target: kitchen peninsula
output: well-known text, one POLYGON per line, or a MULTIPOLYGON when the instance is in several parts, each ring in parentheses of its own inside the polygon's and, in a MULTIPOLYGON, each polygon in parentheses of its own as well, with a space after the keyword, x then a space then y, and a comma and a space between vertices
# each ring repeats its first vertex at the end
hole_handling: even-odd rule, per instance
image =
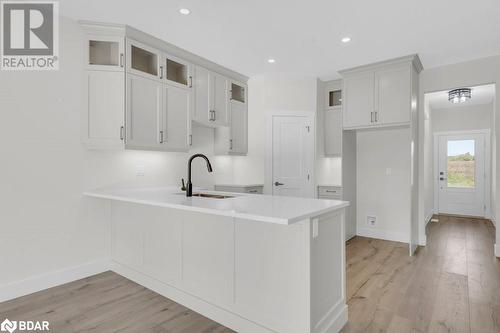
POLYGON ((193 197, 187 198, 181 190, 172 186, 134 189, 120 188, 99 189, 85 192, 84 196, 109 200, 111 232, 111 266, 112 270, 152 290, 192 309, 238 332, 337 332, 347 323, 344 210, 350 203, 343 201, 204 191, 194 191, 193 197))

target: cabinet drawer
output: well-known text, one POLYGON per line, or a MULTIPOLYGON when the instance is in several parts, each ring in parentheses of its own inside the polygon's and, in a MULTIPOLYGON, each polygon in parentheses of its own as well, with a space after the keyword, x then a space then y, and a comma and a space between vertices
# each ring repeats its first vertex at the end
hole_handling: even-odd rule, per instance
POLYGON ((258 186, 254 187, 249 187, 245 188, 245 193, 262 194, 263 192, 263 187, 261 186, 258 186))
POLYGON ((342 187, 326 186, 318 186, 318 196, 339 196, 341 199, 342 195, 342 187))

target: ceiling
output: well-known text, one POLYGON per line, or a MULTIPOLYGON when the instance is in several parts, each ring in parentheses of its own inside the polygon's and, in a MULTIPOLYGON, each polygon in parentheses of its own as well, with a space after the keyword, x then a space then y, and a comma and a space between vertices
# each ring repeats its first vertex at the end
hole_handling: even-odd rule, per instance
POLYGON ((284 72, 317 76, 323 79, 339 78, 338 70, 415 53, 420 55, 424 69, 492 55, 500 54, 500 0, 477 0, 473 1, 457 0, 352 0, 348 1, 330 0, 144 0, 60 0, 60 14, 74 18, 127 24, 215 62, 249 76, 274 72, 284 72), (179 14, 179 8, 190 8, 191 14, 186 16, 179 14), (352 37, 352 42, 344 44, 340 41, 345 36, 352 37), (269 57, 277 59, 273 65, 266 62, 269 57))
POLYGON ((425 94, 425 98, 431 110, 447 109, 456 107, 478 105, 489 104, 493 102, 495 98, 495 85, 491 84, 490 85, 486 85, 471 87, 471 98, 468 102, 454 104, 448 101, 448 91, 444 91, 436 92, 425 94))

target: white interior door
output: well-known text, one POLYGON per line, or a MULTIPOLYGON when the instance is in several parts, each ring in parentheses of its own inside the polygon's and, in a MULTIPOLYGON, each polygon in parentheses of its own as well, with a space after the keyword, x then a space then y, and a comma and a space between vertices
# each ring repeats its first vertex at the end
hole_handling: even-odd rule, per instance
POLYGON ((308 117, 304 116, 274 116, 272 122, 272 191, 273 195, 287 196, 306 197, 310 196, 309 186, 312 181, 311 176, 311 166, 313 157, 310 145, 312 137, 312 124, 308 117))
POLYGON ((438 161, 437 175, 438 207, 438 213, 484 217, 486 212, 485 195, 485 134, 474 134, 438 135, 437 139, 438 161))

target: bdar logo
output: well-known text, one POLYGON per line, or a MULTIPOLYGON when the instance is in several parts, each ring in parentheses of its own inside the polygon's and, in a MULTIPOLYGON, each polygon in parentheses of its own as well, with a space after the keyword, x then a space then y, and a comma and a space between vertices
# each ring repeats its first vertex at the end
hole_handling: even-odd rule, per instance
POLYGON ((0 330, 3 332, 8 332, 13 333, 17 328, 17 322, 15 321, 10 321, 9 319, 5 319, 0 325, 0 330))

